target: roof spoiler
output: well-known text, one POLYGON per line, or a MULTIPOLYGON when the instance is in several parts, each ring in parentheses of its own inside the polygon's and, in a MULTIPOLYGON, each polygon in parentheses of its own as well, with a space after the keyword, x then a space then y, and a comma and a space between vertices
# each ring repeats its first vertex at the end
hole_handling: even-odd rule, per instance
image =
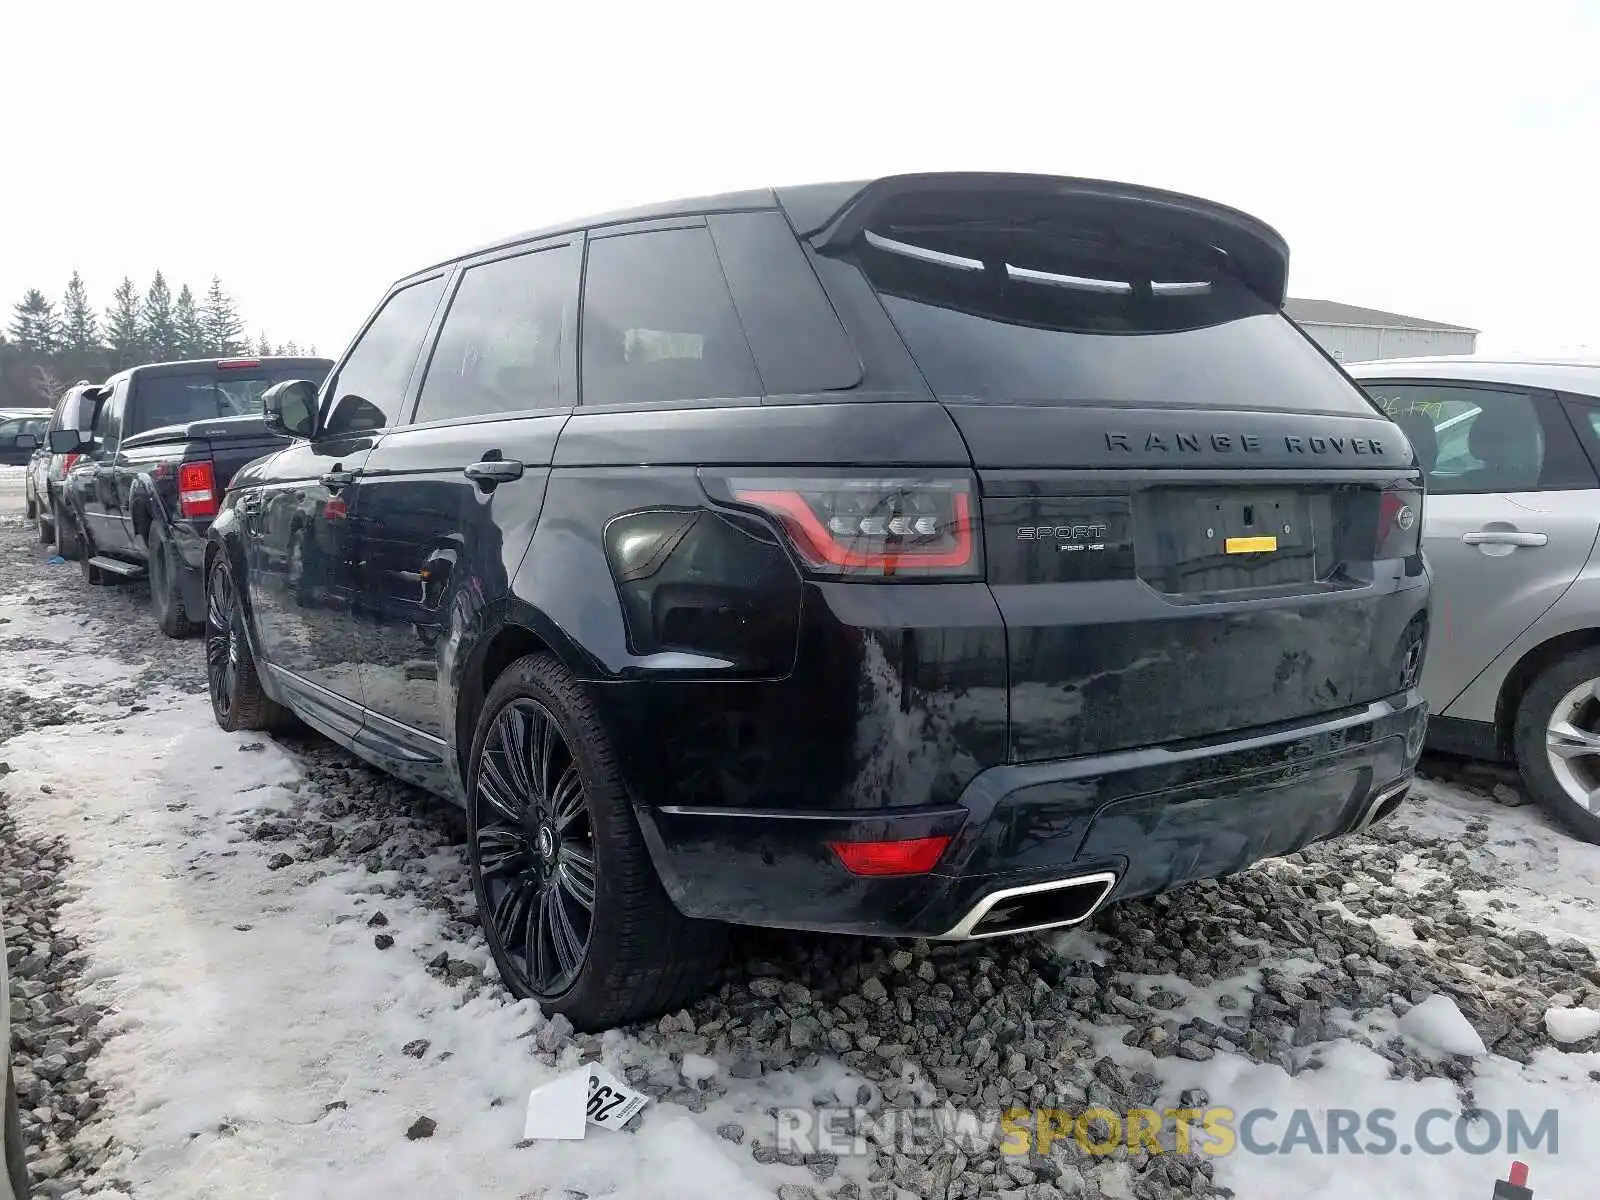
POLYGON ((900 199, 926 194, 951 193, 1040 198, 1057 197, 1078 209, 1115 220, 1118 210, 1156 218, 1173 233, 1208 244, 1225 256, 1231 272, 1278 309, 1286 299, 1289 251, 1286 240, 1270 226, 1240 210, 1184 194, 1130 184, 1098 180, 1017 173, 952 172, 894 175, 857 185, 841 205, 839 186, 780 188, 774 192, 797 232, 819 249, 838 248, 853 242, 884 207, 900 199))

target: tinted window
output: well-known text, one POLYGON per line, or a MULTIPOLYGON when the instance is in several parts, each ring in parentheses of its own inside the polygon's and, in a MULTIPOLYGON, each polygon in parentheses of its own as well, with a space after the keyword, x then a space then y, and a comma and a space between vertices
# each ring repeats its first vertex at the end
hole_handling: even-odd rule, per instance
POLYGON ((443 418, 512 412, 560 405, 560 357, 575 328, 578 247, 564 246, 498 260, 466 269, 452 301, 428 366, 416 418, 417 422, 443 418))
POLYGON ((117 384, 113 393, 101 402, 97 409, 93 425, 91 453, 97 453, 117 445, 122 405, 126 396, 127 382, 123 380, 117 384))
POLYGON ((924 212, 913 222, 888 219, 859 238, 854 254, 933 390, 943 397, 995 402, 1070 401, 1371 414, 1361 396, 1281 313, 1228 271, 1222 256, 1207 246, 1145 232, 1042 219, 1030 223, 947 221, 924 212))
POLYGON ((444 286, 443 276, 408 286, 390 296, 349 353, 335 380, 335 397, 324 424, 324 435, 339 435, 379 429, 395 423, 403 403, 409 379, 444 286))
POLYGON ((291 379, 310 378, 319 383, 321 379, 315 370, 302 365, 275 369, 246 368, 222 370, 202 370, 182 375, 141 375, 136 377, 133 418, 138 432, 200 420, 241 415, 259 415, 263 410, 263 393, 273 384, 291 379))
POLYGON ((9 440, 23 434, 30 434, 42 438, 50 423, 47 416, 0 420, 0 440, 9 440))
POLYGON ((1437 494, 1512 492, 1594 486, 1593 474, 1556 405, 1524 392, 1510 389, 1413 383, 1374 383, 1366 385, 1375 402, 1408 436, 1427 475, 1429 490, 1437 494))
POLYGON ((583 401, 587 404, 633 403, 760 395, 761 385, 709 234, 701 227, 602 237, 589 243, 583 315, 583 401))

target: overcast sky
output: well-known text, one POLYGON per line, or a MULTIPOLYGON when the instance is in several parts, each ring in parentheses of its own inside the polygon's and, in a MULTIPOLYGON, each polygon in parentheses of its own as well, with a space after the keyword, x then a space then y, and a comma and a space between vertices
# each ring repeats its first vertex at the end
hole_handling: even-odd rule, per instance
POLYGON ((1280 228, 1293 247, 1291 291, 1482 328, 1482 349, 1600 348, 1600 0, 1209 3, 823 3, 662 4, 252 0, 10 1, 0 17, 0 297, 8 307, 30 285, 56 296, 77 267, 101 308, 124 273, 144 287, 156 266, 199 289, 217 272, 256 331, 337 352, 393 277, 478 243, 562 218, 654 199, 741 187, 927 169, 1002 169, 1110 177, 1194 192, 1244 208, 1280 228))

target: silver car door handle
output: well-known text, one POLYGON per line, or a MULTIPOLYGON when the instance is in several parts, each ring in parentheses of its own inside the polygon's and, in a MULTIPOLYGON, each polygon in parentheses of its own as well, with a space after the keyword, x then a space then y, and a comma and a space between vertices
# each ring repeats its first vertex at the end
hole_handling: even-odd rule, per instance
POLYGON ((524 471, 523 463, 515 460, 487 459, 466 466, 462 471, 468 478, 480 483, 492 484, 520 478, 524 471))
POLYGON ((1541 547, 1547 545, 1548 539, 1545 533, 1499 530, 1472 531, 1463 535, 1461 540, 1467 545, 1501 545, 1531 547, 1541 547))

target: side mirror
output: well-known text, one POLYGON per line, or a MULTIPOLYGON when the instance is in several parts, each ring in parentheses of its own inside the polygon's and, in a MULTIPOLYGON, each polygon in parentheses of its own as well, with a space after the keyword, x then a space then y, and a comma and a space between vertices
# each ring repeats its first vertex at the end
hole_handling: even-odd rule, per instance
POLYGON ((18 450, 24 450, 31 451, 37 448, 39 444, 37 436, 30 433, 19 434, 15 439, 15 445, 18 450))
POLYGON ((291 380, 275 384, 263 393, 264 416, 267 427, 272 430, 299 439, 309 439, 315 431, 319 385, 307 380, 291 380))
POLYGON ((61 454, 79 453, 85 443, 84 435, 75 429, 53 429, 48 432, 48 444, 52 453, 61 454))

